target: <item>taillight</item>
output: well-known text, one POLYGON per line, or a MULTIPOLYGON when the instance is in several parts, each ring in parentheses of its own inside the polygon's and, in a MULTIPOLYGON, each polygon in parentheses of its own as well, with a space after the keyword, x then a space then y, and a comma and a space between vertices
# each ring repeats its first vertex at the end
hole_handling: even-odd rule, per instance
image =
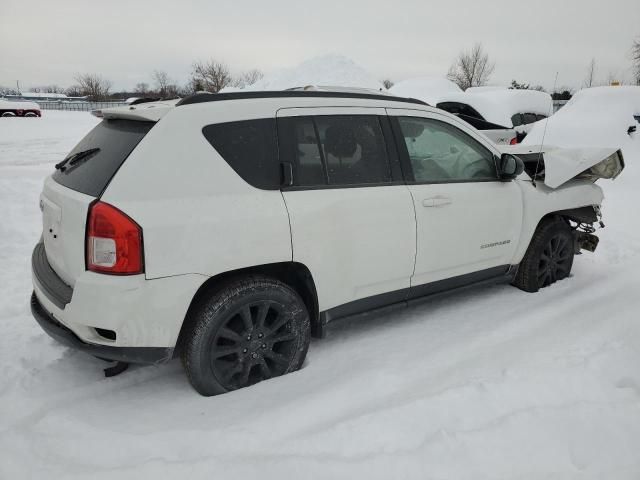
POLYGON ((512 145, 516 145, 518 144, 518 140, 517 137, 515 137, 511 139, 509 144, 512 145))
POLYGON ((86 262, 88 270, 102 273, 128 275, 144 273, 142 231, 139 225, 125 214, 116 208, 106 203, 99 201, 91 205, 88 218, 86 234, 86 262))

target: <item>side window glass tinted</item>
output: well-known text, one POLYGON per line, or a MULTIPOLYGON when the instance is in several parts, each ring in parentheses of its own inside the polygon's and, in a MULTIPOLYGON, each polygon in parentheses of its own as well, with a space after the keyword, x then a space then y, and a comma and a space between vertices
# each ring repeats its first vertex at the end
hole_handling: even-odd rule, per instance
POLYGON ((441 182, 476 181, 497 180, 497 173, 493 156, 490 151, 464 132, 449 124, 435 120, 413 117, 398 117, 400 127, 406 146, 416 182, 441 182))
POLYGON ((528 124, 533 123, 537 121, 536 115, 532 113, 524 113, 523 116, 523 122, 524 124, 528 124))
POLYGON ((259 119, 254 120, 231 122, 210 125, 203 127, 203 133, 206 139, 232 168, 239 175, 247 182, 253 186, 264 189, 279 189, 281 185, 281 171, 278 159, 276 140, 275 119, 259 119))
POLYGON ((374 116, 317 116, 315 120, 327 173, 329 185, 354 185, 387 183, 391 181, 391 172, 382 130, 378 118, 374 116))
POLYGON ((523 123, 522 115, 518 113, 512 116, 512 123, 514 127, 516 127, 522 125, 523 123))
POLYGON ((287 119, 293 140, 290 146, 292 148, 294 173, 294 184, 300 186, 307 187, 327 184, 327 178, 322 161, 322 157, 312 117, 295 117, 287 119))
POLYGON ((330 185, 372 185, 389 183, 392 179, 391 171, 382 129, 379 120, 376 116, 359 115, 333 115, 310 117, 287 117, 278 119, 281 160, 292 165, 294 186, 307 187, 330 185))

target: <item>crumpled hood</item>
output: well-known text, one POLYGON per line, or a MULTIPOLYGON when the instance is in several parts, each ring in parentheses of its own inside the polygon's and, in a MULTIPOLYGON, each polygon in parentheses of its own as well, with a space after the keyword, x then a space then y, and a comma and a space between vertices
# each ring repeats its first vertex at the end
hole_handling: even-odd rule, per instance
POLYGON ((613 147, 602 147, 566 148, 550 146, 528 145, 519 144, 511 146, 502 147, 503 152, 513 154, 521 158, 525 163, 525 170, 533 177, 537 169, 537 179, 542 179, 545 185, 554 189, 575 178, 589 179, 595 182, 598 178, 615 179, 624 168, 624 159, 620 149, 613 147), (538 165, 540 154, 542 157, 538 165))

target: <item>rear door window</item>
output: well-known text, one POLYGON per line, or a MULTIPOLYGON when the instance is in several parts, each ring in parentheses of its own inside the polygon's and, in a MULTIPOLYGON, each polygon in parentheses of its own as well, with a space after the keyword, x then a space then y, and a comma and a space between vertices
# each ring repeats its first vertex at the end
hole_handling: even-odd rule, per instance
POLYGON ((278 129, 281 159, 292 166, 294 186, 312 187, 327 184, 326 170, 323 163, 314 123, 312 117, 286 117, 280 119, 278 129))
POLYGON ((387 184, 392 181, 392 174, 384 136, 379 118, 373 115, 328 115, 312 117, 286 117, 279 120, 279 129, 281 154, 284 161, 292 165, 294 186, 303 187, 349 185, 365 185, 387 184))
POLYGON ((57 169, 53 175, 53 179, 58 183, 73 190, 95 197, 100 196, 116 172, 124 162, 128 156, 154 125, 156 123, 119 119, 113 119, 102 121, 82 139, 66 158, 70 160, 61 169, 57 169), (78 160, 74 161, 74 154, 78 160), (88 151, 86 155, 81 154, 88 151))
POLYGON ((278 158, 275 119, 259 119, 222 123, 205 126, 202 131, 206 139, 240 177, 252 186, 263 189, 279 189, 282 183, 282 176, 278 158))
POLYGON ((537 119, 536 114, 530 113, 525 113, 521 116, 523 116, 523 124, 525 124, 525 125, 533 123, 537 121, 537 119))
POLYGON ((348 116, 322 116, 316 117, 317 132, 322 149, 329 185, 361 185, 387 183, 391 181, 391 171, 381 127, 377 116, 348 116))

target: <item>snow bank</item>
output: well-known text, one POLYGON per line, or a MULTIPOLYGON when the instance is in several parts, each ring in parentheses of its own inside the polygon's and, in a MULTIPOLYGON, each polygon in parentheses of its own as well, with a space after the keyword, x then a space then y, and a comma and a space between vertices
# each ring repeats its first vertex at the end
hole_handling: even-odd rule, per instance
POLYGON ((553 111, 552 97, 547 93, 533 90, 499 89, 492 87, 488 90, 477 90, 471 93, 454 93, 442 96, 440 102, 461 102, 469 105, 476 110, 489 122, 508 127, 514 127, 511 118, 515 113, 534 113, 549 116, 553 111))
POLYGON ((544 144, 565 147, 621 147, 627 163, 631 160, 640 161, 640 125, 633 116, 640 115, 640 86, 622 86, 620 87, 598 87, 581 90, 562 108, 548 119, 545 135, 545 121, 537 122, 522 143, 536 146, 542 143, 544 134, 544 144), (637 133, 628 136, 627 131, 631 125, 637 126, 637 133))
POLYGON ((293 68, 282 70, 268 74, 256 83, 245 88, 248 90, 280 90, 311 85, 322 86, 357 87, 379 90, 384 88, 381 82, 377 80, 374 76, 350 59, 340 55, 326 55, 308 60, 293 68))
POLYGON ((414 78, 400 81, 395 84, 389 89, 389 93, 398 96, 419 99, 433 106, 435 106, 443 95, 451 93, 462 92, 462 90, 454 83, 444 78, 436 77, 422 77, 420 78, 414 78))

